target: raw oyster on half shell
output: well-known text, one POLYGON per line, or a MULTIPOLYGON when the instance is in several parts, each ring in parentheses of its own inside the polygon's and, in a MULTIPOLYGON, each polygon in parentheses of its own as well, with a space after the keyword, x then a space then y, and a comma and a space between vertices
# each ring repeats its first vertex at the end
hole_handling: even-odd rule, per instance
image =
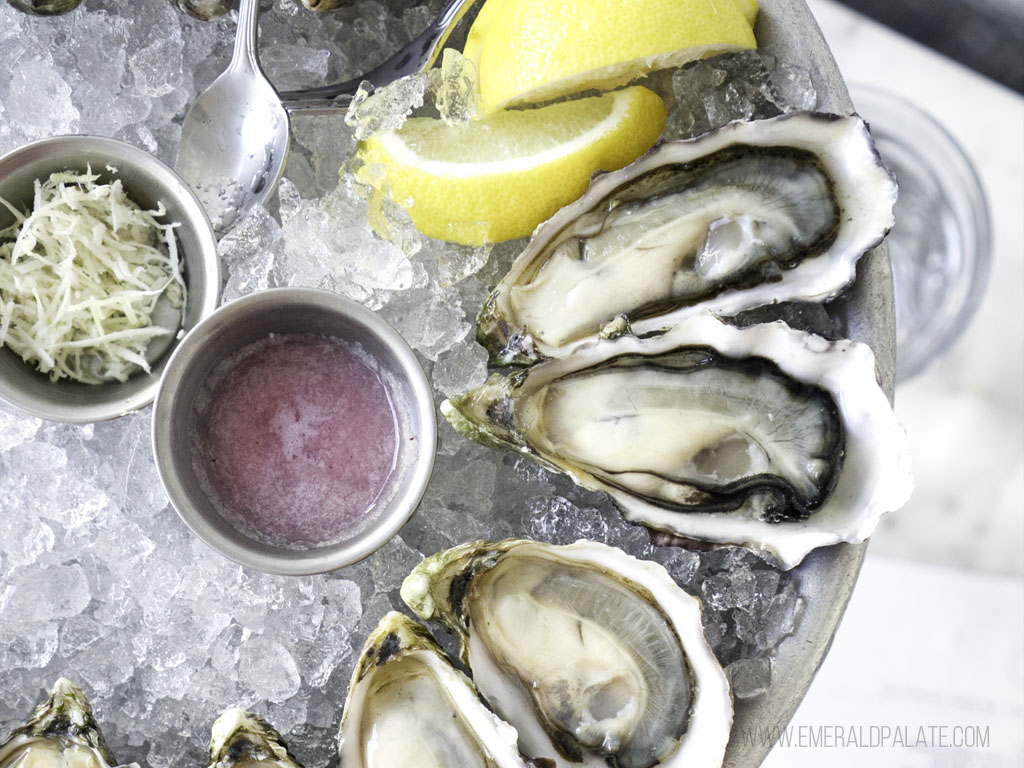
MULTIPOLYGON (((56 681, 46 701, 37 706, 26 725, 15 730, 7 741, 0 746, 0 768, 110 768, 116 763, 105 743, 83 690, 72 681, 62 678, 56 681)), ((134 764, 120 768, 139 768, 134 764)))
POLYGON ((219 716, 212 726, 208 768, 303 768, 302 764, 289 752, 279 732, 264 719, 253 713, 233 707, 219 716))
POLYGON ((531 758, 553 758, 557 767, 620 768, 718 768, 721 764, 732 724, 732 704, 727 679, 703 635, 699 601, 682 591, 660 565, 636 559, 615 548, 587 540, 563 547, 527 540, 467 543, 425 559, 403 582, 401 596, 421 618, 440 621, 458 636, 462 657, 486 701, 520 732, 520 749, 531 758))
POLYGON ((527 363, 540 357, 559 357, 600 334, 615 318, 625 318, 637 335, 663 330, 704 309, 726 316, 764 304, 797 299, 821 301, 835 296, 854 279, 857 259, 881 241, 892 225, 897 184, 883 165, 861 118, 800 112, 752 122, 735 122, 691 140, 666 142, 624 169, 595 177, 585 194, 544 223, 481 308, 476 338, 491 354, 492 363, 527 363))
POLYGON ((338 744, 341 768, 396 768, 403 765, 430 768, 524 768, 528 767, 516 748, 517 732, 483 705, 473 684, 453 667, 427 630, 401 613, 389 612, 368 638, 354 670, 339 729, 338 744))
POLYGON ((610 493, 627 519, 686 538, 743 545, 769 554, 789 569, 815 547, 864 540, 873 532, 881 515, 904 505, 912 489, 907 438, 876 378, 874 356, 868 346, 846 340, 831 342, 777 322, 736 329, 707 314, 692 317, 661 336, 599 341, 564 358, 549 360, 509 376, 492 375, 483 386, 442 404, 442 412, 457 430, 479 442, 529 455, 548 468, 568 473, 580 486, 610 493))

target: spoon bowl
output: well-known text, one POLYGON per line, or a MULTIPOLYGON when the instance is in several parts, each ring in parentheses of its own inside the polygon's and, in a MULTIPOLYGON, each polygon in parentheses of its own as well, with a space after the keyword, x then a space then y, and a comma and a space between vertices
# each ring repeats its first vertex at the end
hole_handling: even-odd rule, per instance
POLYGON ((225 232, 250 209, 265 202, 274 190, 283 172, 289 144, 289 117, 276 91, 263 73, 257 58, 257 28, 258 0, 241 0, 234 51, 230 65, 194 103, 184 120, 175 169, 190 185, 204 206, 218 236, 225 232))

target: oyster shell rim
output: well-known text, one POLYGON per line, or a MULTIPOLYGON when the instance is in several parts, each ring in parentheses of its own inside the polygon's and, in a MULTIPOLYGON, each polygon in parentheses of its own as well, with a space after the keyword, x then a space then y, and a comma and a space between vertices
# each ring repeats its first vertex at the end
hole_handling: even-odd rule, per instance
POLYGON ((824 503, 806 519, 768 523, 728 513, 677 513, 639 501, 620 492, 609 492, 629 520, 685 537, 725 544, 735 544, 771 556, 785 571, 794 568, 812 550, 841 542, 858 543, 871 536, 883 515, 904 506, 913 489, 908 438, 876 378, 874 352, 865 344, 849 340, 829 341, 821 337, 792 329, 782 321, 737 328, 707 315, 695 317, 652 341, 652 347, 669 346, 678 339, 716 337, 712 345, 722 353, 766 356, 776 362, 785 373, 823 388, 836 400, 845 435, 843 462, 836 484, 824 503), (814 358, 822 354, 835 355, 835 367, 827 368, 814 358), (786 359, 772 354, 776 349, 799 357, 786 359), (721 338, 727 339, 727 352, 721 347, 721 338))
POLYGON ((55 681, 46 698, 35 707, 25 724, 13 730, 8 738, 0 744, 0 766, 4 766, 9 758, 36 741, 56 742, 61 744, 72 743, 92 750, 101 765, 97 768, 116 768, 116 762, 105 741, 83 688, 65 677, 60 677, 55 681))
POLYGON ((797 566, 811 550, 841 542, 857 543, 871 536, 883 514, 899 509, 909 499, 913 486, 907 435, 877 379, 874 354, 866 344, 849 340, 829 341, 816 335, 793 329, 781 321, 736 328, 707 312, 687 318, 666 333, 650 337, 623 336, 613 340, 593 340, 566 357, 548 359, 509 376, 493 375, 483 387, 504 379, 524 398, 549 382, 619 356, 656 356, 684 346, 710 347, 728 357, 765 357, 775 363, 784 374, 822 389, 836 402, 845 436, 843 461, 831 493, 807 519, 768 523, 735 512, 679 511, 651 504, 582 470, 554 463, 517 440, 493 432, 462 409, 462 402, 477 410, 481 406, 473 397, 482 387, 441 403, 442 413, 457 430, 485 444, 524 453, 547 468, 567 474, 581 487, 608 493, 627 520, 679 536, 716 543, 740 545, 771 558, 786 571, 797 566))
MULTIPOLYGON (((458 706, 474 735, 478 737, 485 728, 492 737, 502 740, 501 746, 487 741, 488 747, 494 747, 493 758, 497 768, 529 768, 530 764, 520 754, 517 748, 518 734, 514 727, 503 720, 481 702, 477 688, 472 680, 454 666, 444 651, 426 628, 404 614, 392 610, 385 614, 368 636, 354 665, 338 728, 336 742, 337 750, 342 766, 362 766, 362 756, 357 746, 351 747, 345 728, 353 719, 359 723, 365 707, 365 696, 353 697, 360 683, 385 666, 389 661, 416 654, 449 692, 453 707, 458 706), (378 655, 369 653, 379 647, 385 650, 378 655), (498 749, 503 746, 507 748, 499 753, 498 749)), ((544 763, 538 763, 536 768, 543 768, 544 763)), ((350 740, 358 743, 359 738, 350 740)))
POLYGON ((796 111, 757 120, 736 120, 693 138, 661 142, 631 164, 617 171, 595 174, 584 194, 537 227, 528 244, 486 299, 477 316, 476 339, 489 353, 489 366, 526 365, 548 358, 564 357, 597 337, 601 330, 554 347, 509 322, 515 315, 509 294, 520 276, 532 269, 548 245, 582 215, 616 191, 664 165, 693 162, 738 145, 762 148, 792 147, 812 154, 819 162, 837 196, 839 220, 835 238, 822 253, 808 257, 783 272, 781 280, 738 289, 725 288, 706 299, 659 314, 630 320, 632 332, 639 335, 665 331, 688 317, 709 310, 724 316, 783 301, 807 301, 824 302, 837 296, 855 280, 858 260, 882 242, 894 223, 893 208, 898 190, 894 176, 884 165, 866 124, 856 113, 844 115, 820 111, 796 111), (863 211, 863 217, 855 221, 850 218, 850 209, 863 211))
MULTIPOLYGON (((248 739, 251 752, 257 745, 247 734, 252 734, 258 738, 260 744, 273 758, 280 768, 305 768, 302 764, 292 755, 279 732, 264 718, 252 712, 236 707, 232 707, 222 712, 211 725, 211 736, 208 751, 208 768, 227 768, 235 764, 234 755, 229 754, 239 740, 248 739)), ((264 762, 267 755, 258 755, 254 757, 247 752, 240 761, 264 762)))

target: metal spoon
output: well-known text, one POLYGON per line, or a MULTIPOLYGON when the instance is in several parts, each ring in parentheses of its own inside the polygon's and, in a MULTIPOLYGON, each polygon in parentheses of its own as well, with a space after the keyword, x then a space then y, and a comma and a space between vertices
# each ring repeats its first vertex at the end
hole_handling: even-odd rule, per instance
POLYGON ((257 28, 258 0, 241 0, 233 56, 229 66, 194 103, 184 120, 175 169, 188 182, 203 204, 218 235, 224 233, 251 208, 264 202, 273 191, 283 172, 289 144, 289 117, 276 91, 264 75, 257 58, 257 28))
POLYGON ((454 27, 477 0, 451 0, 436 20, 420 35, 393 56, 367 73, 344 83, 278 95, 261 70, 257 56, 257 26, 258 0, 241 0, 234 54, 229 67, 197 100, 185 118, 175 169, 191 186, 207 210, 218 236, 224 233, 254 206, 262 203, 271 195, 283 172, 288 147, 289 113, 319 114, 345 111, 363 81, 379 87, 432 66, 454 27))

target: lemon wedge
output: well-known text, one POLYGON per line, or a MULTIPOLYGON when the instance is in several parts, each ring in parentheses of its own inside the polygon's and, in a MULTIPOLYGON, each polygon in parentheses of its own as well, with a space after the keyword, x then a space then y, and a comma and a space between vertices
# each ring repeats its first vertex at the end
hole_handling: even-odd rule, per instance
POLYGON ((636 85, 624 90, 535 109, 501 112, 454 127, 430 118, 411 118, 399 129, 375 133, 359 146, 355 174, 357 180, 389 195, 393 201, 406 208, 416 229, 429 236, 472 246, 530 235, 536 226, 585 191, 591 175, 598 170, 615 170, 630 163, 653 145, 664 128, 667 112, 658 94, 636 85))
POLYGON ((487 0, 468 34, 464 54, 478 70, 481 106, 485 113, 523 103, 538 103, 590 89, 606 90, 617 87, 657 69, 677 66, 692 60, 724 52, 757 47, 752 28, 757 11, 757 0, 591 0, 567 3, 563 0, 487 0))

